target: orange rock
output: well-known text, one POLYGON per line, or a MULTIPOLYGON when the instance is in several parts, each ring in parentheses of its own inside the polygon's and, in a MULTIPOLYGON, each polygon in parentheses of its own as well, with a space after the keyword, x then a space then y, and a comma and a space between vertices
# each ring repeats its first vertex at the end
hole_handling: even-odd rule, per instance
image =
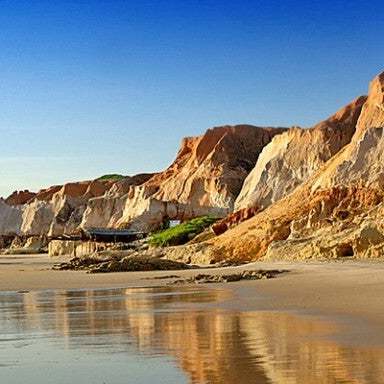
POLYGON ((13 192, 10 196, 5 199, 5 202, 9 205, 15 206, 17 205, 21 205, 25 204, 31 200, 36 196, 36 193, 31 192, 27 190, 23 190, 25 191, 17 191, 13 192))
POLYGON ((197 137, 191 137, 183 139, 180 149, 174 162, 164 172, 160 172, 148 181, 145 185, 156 189, 155 198, 162 201, 174 201, 187 204, 206 206, 215 206, 232 209, 235 198, 239 193, 245 178, 254 166, 262 149, 267 145, 276 134, 281 134, 286 129, 276 128, 263 128, 245 125, 216 127, 208 130, 205 134, 197 137))
MULTIPOLYGON (((343 235, 337 238, 340 244, 350 244, 350 234, 357 234, 362 223, 383 227, 382 218, 376 213, 383 206, 384 184, 384 77, 382 73, 372 81, 367 101, 364 105, 357 125, 357 129, 350 143, 328 161, 304 183, 298 187, 290 194, 248 220, 206 244, 204 251, 211 258, 250 260, 257 260, 266 255, 268 248, 274 244, 283 245, 285 240, 289 246, 285 250, 293 246, 291 238, 294 237, 296 244, 311 244, 317 247, 317 258, 323 251, 312 242, 319 230, 326 228, 328 232, 322 232, 322 237, 315 237, 322 243, 326 242, 325 236, 333 237, 339 232, 343 235), (343 237, 349 240, 345 243, 343 237)), ((337 247, 336 241, 324 251, 330 254, 330 247, 337 247)), ((281 252, 280 257, 284 258, 285 254, 281 252)), ((360 248, 360 255, 364 254, 360 248)))
POLYGON ((198 216, 211 215, 218 217, 223 217, 232 211, 235 199, 239 192, 245 178, 256 162, 261 151, 265 145, 269 143, 273 136, 282 133, 285 129, 275 128, 263 128, 245 125, 217 127, 209 130, 201 136, 186 138, 182 140, 181 147, 174 161, 166 170, 155 175, 141 185, 129 187, 124 196, 120 194, 101 199, 90 200, 82 221, 82 227, 107 226, 129 227, 146 231, 157 228, 165 219, 179 219, 184 220, 198 216))
POLYGON ((217 236, 224 233, 229 229, 249 219, 255 215, 260 209, 257 207, 253 207, 251 208, 245 208, 237 211, 229 215, 225 218, 214 224, 211 227, 213 231, 217 236))

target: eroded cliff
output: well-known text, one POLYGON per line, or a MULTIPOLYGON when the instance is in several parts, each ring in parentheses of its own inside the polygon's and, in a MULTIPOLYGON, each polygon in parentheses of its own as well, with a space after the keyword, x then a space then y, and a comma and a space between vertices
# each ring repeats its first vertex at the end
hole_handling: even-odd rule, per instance
POLYGON ((329 118, 309 129, 294 128, 274 138, 262 151, 255 167, 245 180, 243 187, 235 203, 235 210, 253 207, 265 208, 290 193, 299 185, 305 181, 342 148, 351 141, 362 108, 367 99, 365 96, 361 96, 329 118))
MULTIPOLYGON (((334 155, 305 182, 296 188, 292 193, 281 199, 253 217, 211 241, 200 244, 193 249, 188 249, 187 254, 196 251, 196 258, 207 260, 233 259, 238 260, 256 260, 264 257, 279 258, 300 258, 345 257, 351 256, 364 257, 381 256, 384 237, 382 211, 383 213, 384 167, 384 74, 380 74, 371 82, 368 99, 364 104, 351 142, 334 155)), ((172 254, 176 258, 182 258, 182 252, 172 254)))
POLYGON ((90 201, 84 215, 81 226, 86 227, 128 227, 145 231, 153 229, 167 219, 186 219, 207 214, 222 217, 231 212, 244 180, 255 164, 262 149, 276 135, 285 131, 281 128, 263 128, 246 125, 226 126, 209 129, 203 136, 184 138, 175 160, 166 170, 155 175, 139 186, 131 185, 121 192, 90 201))

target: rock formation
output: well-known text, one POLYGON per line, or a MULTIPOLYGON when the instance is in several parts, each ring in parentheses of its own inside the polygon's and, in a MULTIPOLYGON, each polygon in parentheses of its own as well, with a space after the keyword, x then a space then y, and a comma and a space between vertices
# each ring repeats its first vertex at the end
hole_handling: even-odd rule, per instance
POLYGON ((132 193, 148 180, 154 176, 154 174, 141 174, 130 177, 127 177, 115 183, 104 195, 97 198, 90 199, 88 202, 82 218, 81 226, 86 228, 93 227, 113 227, 118 226, 119 220, 122 216, 125 204, 128 196, 132 196, 132 193))
POLYGON ((175 201, 185 204, 190 204, 200 206, 209 206, 222 208, 227 211, 233 208, 234 201, 241 189, 245 178, 254 166, 262 149, 271 141, 272 137, 278 133, 282 133, 282 129, 270 128, 260 128, 246 125, 227 126, 210 129, 202 136, 184 139, 176 159, 168 169, 152 178, 147 185, 158 189, 154 196, 157 200, 166 201, 175 201))
POLYGON ((98 180, 64 184, 61 186, 55 186, 42 190, 37 193, 32 193, 28 191, 19 192, 15 192, 5 200, 0 200, 0 235, 8 235, 12 234, 17 235, 35 236, 44 235, 56 235, 75 230, 80 224, 87 201, 91 198, 102 195, 111 188, 112 183, 108 181, 96 181, 98 180))
POLYGON ((63 233, 69 233, 76 229, 80 223, 85 206, 89 199, 104 194, 111 186, 110 182, 90 181, 85 182, 69 183, 62 186, 57 186, 41 191, 35 196, 34 200, 25 206, 23 212, 23 220, 21 228, 21 232, 26 235, 38 235, 47 234, 51 236, 59 235, 63 233))
POLYGON ((265 208, 288 194, 307 179, 342 148, 350 142, 355 130, 357 121, 360 115, 362 107, 366 100, 366 96, 361 96, 329 118, 310 129, 293 128, 286 132, 275 137, 263 150, 255 167, 245 180, 243 187, 236 201, 235 210, 253 207, 265 208))
POLYGON ((210 263, 223 260, 238 261, 257 260, 261 258, 288 258, 377 257, 383 254, 384 246, 384 73, 372 80, 368 97, 360 97, 328 119, 308 130, 252 127, 247 125, 217 127, 209 130, 201 136, 184 139, 175 160, 165 171, 155 174, 144 174, 117 180, 97 180, 56 186, 43 190, 32 196, 27 191, 12 194, 6 201, 0 199, 0 235, 58 235, 75 231, 80 227, 127 227, 146 231, 154 229, 168 219, 187 219, 201 215, 228 216, 213 227, 215 235, 203 236, 201 242, 163 250, 164 257, 194 263, 210 263))
POLYGON ((10 196, 5 199, 5 201, 7 204, 12 206, 23 205, 27 203, 33 199, 36 195, 37 194, 26 190, 22 191, 14 191, 10 196))
POLYGON ((22 222, 22 211, 21 207, 8 205, 4 200, 0 198, 0 235, 15 235, 19 234, 22 222))
MULTIPOLYGON (((195 252, 195 257, 211 262, 222 258, 238 260, 256 260, 263 257, 284 258, 341 257, 355 256, 360 257, 372 257, 381 255, 384 247, 384 224, 383 220, 384 198, 384 73, 375 78, 370 85, 369 96, 362 109, 355 132, 350 143, 343 148, 331 158, 305 182, 296 188, 292 193, 281 199, 253 217, 213 240, 194 246, 185 251, 184 255, 195 252)), ((171 257, 182 260, 184 254, 180 251, 172 252, 171 257)))
POLYGON ((101 199, 94 199, 89 202, 83 217, 82 226, 87 227, 128 227, 141 230, 150 230, 156 228, 166 219, 186 219, 207 214, 222 217, 231 212, 236 198, 242 186, 243 181, 255 164, 262 149, 275 135, 284 132, 282 128, 262 128, 246 125, 227 126, 210 129, 202 136, 185 138, 174 162, 166 170, 155 175, 139 186, 127 185, 127 189, 117 193, 111 193, 101 199))
POLYGON ((217 127, 209 130, 202 136, 185 138, 174 162, 164 171, 157 174, 141 174, 119 180, 100 179, 92 181, 73 183, 49 187, 34 194, 28 192, 14 193, 7 199, 10 204, 4 202, 2 210, 2 234, 10 232, 30 236, 48 235, 55 236, 76 231, 80 227, 127 227, 139 230, 148 231, 157 228, 169 218, 186 219, 209 214, 222 218, 233 210, 234 202, 241 189, 244 180, 255 164, 262 149, 275 135, 284 132, 282 128, 262 128, 246 125, 217 127), (21 209, 11 209, 11 203, 21 209))

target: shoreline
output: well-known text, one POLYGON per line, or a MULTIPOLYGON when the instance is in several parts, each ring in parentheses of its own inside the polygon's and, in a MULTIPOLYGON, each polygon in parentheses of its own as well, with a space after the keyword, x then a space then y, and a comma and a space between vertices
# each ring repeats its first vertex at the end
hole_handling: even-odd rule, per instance
MULTIPOLYGON (((46 290, 73 290, 159 287, 166 286, 171 279, 158 278, 163 276, 176 275, 182 278, 187 278, 200 273, 218 274, 239 272, 244 270, 269 269, 281 269, 290 271, 271 279, 253 280, 243 280, 238 282, 226 283, 202 284, 196 286, 207 288, 225 288, 232 292, 233 298, 224 304, 226 309, 245 311, 277 311, 295 313, 306 316, 314 316, 326 319, 341 319, 342 323, 349 323, 356 330, 342 339, 353 342, 356 337, 362 341, 384 344, 384 314, 382 302, 384 295, 384 263, 380 261, 362 261, 350 260, 341 262, 337 261, 317 262, 256 262, 240 266, 216 268, 203 268, 195 270, 135 272, 122 272, 99 274, 87 274, 83 271, 55 271, 48 268, 61 260, 57 258, 50 258, 46 255, 0 255, 0 293, 11 292, 23 292, 46 290)), ((184 285, 172 285, 170 287, 176 289, 184 285)))

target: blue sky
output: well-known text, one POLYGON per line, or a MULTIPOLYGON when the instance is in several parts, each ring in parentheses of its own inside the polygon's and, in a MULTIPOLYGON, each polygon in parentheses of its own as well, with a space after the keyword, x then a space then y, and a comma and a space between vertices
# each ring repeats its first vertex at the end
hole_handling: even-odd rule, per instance
POLYGON ((211 126, 241 123, 288 126, 294 125, 309 126, 326 117, 358 95, 365 93, 370 79, 384 69, 384 3, 380 1, 220 1, 46 1, 2 0, 0 4, 0 197, 16 189, 33 189, 73 180, 94 178, 105 173, 133 174, 138 172, 160 170, 172 162, 182 137, 200 134, 211 126))

